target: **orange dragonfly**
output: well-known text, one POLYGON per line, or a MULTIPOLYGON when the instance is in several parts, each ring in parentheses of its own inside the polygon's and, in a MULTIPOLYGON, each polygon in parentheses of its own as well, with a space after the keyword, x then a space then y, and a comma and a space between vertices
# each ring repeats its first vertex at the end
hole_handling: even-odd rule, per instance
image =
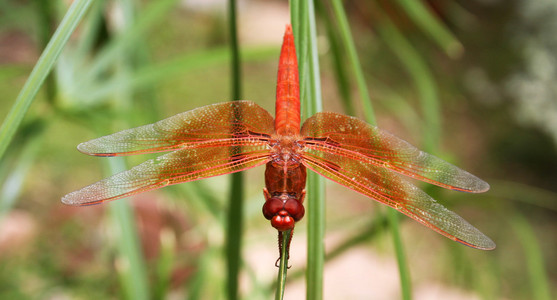
POLYGON ((93 205, 180 183, 237 172, 266 164, 263 214, 279 232, 279 250, 282 246, 282 232, 294 229, 295 223, 303 218, 306 175, 306 168, 399 211, 448 238, 474 248, 487 250, 496 248, 494 242, 458 215, 447 209, 421 190, 404 179, 403 175, 449 189, 476 193, 488 191, 489 184, 467 172, 434 156, 421 151, 408 143, 357 118, 330 112, 320 112, 310 117, 300 126, 299 78, 292 27, 287 24, 279 61, 275 120, 264 108, 251 101, 235 101, 204 106, 145 126, 129 129, 80 144, 77 149, 86 154, 97 156, 119 156, 172 151, 155 159, 149 160, 127 171, 119 173, 64 196, 61 202, 71 205, 93 205))

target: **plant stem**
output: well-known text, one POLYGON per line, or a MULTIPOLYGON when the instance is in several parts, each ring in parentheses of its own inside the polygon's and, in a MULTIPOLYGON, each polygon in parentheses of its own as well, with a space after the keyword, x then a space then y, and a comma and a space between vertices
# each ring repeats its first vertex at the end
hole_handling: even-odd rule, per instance
MULTIPOLYGON (((358 90, 361 98, 361 102, 364 109, 364 115, 367 122, 376 126, 376 119, 367 88, 361 67, 347 19, 341 0, 332 0, 334 11, 340 27, 342 36, 356 79, 358 90)), ((400 237, 397 212, 394 209, 388 208, 388 218, 394 244, 397 261, 399 268, 399 274, 401 281, 401 286, 403 299, 411 299, 411 291, 409 275, 402 242, 400 237)))
MULTIPOLYGON (((318 300, 323 298, 323 283, 324 261, 325 253, 323 240, 324 236, 325 220, 324 185, 324 179, 317 174, 311 172, 308 174, 307 189, 307 198, 308 246, 306 282, 307 287, 306 294, 306 299, 314 299, 318 300)), ((299 38, 300 48, 299 55, 300 82, 302 100, 304 111, 304 117, 308 117, 322 110, 322 101, 319 63, 317 49, 317 39, 314 4, 313 1, 303 1, 300 5, 300 33, 299 38)))
POLYGON ((279 271, 277 281, 278 284, 275 296, 275 300, 283 300, 284 295, 286 280, 288 265, 288 245, 291 235, 291 229, 282 233, 282 240, 281 242, 283 246, 281 250, 280 257, 279 271))
POLYGON ((412 299, 411 288, 411 282, 402 240, 400 235, 399 222, 398 218, 400 214, 394 209, 388 207, 387 215, 392 236, 397 259, 397 265, 398 265, 401 288, 402 295, 402 299, 407 300, 412 299))
MULTIPOLYGON (((241 258, 241 248, 243 221, 243 174, 239 172, 231 175, 231 187, 229 199, 229 212, 227 222, 226 246, 227 278, 227 291, 228 299, 238 299, 238 281, 241 258)), ((232 100, 239 100, 241 97, 241 79, 239 49, 237 36, 236 15, 236 0, 229 0, 229 17, 231 60, 232 100)))
POLYGON ((512 224, 519 240, 523 248, 526 260, 527 274, 532 290, 532 299, 541 300, 547 300, 552 299, 551 295, 550 282, 549 278, 545 269, 545 265, 542 252, 535 236, 534 231, 526 219, 521 214, 516 213, 512 224))
POLYGON ((342 41, 346 49, 348 55, 348 59, 352 68, 352 72, 354 73, 363 109, 367 122, 373 125, 376 125, 375 114, 369 94, 357 52, 354 43, 348 22, 341 0, 332 0, 333 8, 340 30, 342 41))

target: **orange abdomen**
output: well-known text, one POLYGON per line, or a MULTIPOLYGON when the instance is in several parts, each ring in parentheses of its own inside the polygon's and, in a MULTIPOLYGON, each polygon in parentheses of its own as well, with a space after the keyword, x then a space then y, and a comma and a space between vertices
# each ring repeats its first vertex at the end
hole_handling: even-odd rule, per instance
POLYGON ((279 61, 277 84, 275 129, 278 135, 298 135, 300 130, 300 111, 299 82, 298 69, 295 45, 291 26, 287 25, 280 56, 279 61))

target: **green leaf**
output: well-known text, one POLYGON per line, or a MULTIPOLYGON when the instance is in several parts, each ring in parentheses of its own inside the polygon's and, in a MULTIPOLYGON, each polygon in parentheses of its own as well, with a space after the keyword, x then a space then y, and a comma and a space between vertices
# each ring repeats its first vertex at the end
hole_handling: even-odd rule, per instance
MULTIPOLYGON (((112 222, 112 228, 116 233, 116 243, 118 251, 118 256, 116 261, 118 274, 120 278, 123 291, 128 299, 135 299, 139 300, 148 299, 150 295, 148 285, 146 268, 140 245, 137 231, 135 225, 135 217, 128 201, 123 199, 109 204, 109 209, 112 222)), ((110 174, 114 174, 125 170, 126 166, 122 158, 107 158, 105 161, 110 174)))
POLYGON ((50 72, 53 66, 74 30, 82 19, 85 13, 93 1, 91 0, 75 0, 72 4, 37 62, 30 75, 19 94, 15 102, 0 128, 0 158, 3 156, 13 137, 16 131, 19 127, 27 111, 34 99, 45 79, 50 72))
POLYGON ((552 299, 550 289, 550 283, 545 266, 543 255, 538 242, 535 236, 534 231, 526 219, 518 213, 516 213, 512 224, 519 240, 524 250, 526 261, 528 279, 529 279, 532 291, 532 299, 539 300, 548 300, 552 299))
MULTIPOLYGON (((364 115, 367 122, 376 126, 376 120, 361 66, 357 54, 352 36, 344 9, 340 0, 332 0, 336 18, 341 29, 341 36, 342 36, 357 83, 358 90, 361 98, 361 102, 364 109, 364 115)), ((402 242, 400 236, 397 212, 391 208, 387 208, 388 219, 395 248, 395 252, 399 269, 399 274, 401 282, 402 298, 406 300, 411 298, 410 278, 402 242)))
POLYGON ((454 36, 430 11, 422 1, 416 0, 397 0, 398 4, 403 8, 413 21, 437 43, 447 54, 449 56, 453 58, 461 56, 464 50, 462 45, 454 36))
MULTIPOLYGON (((302 115, 306 118, 322 110, 321 83, 319 69, 319 59, 317 49, 317 36, 314 6, 313 1, 299 1, 294 6, 291 2, 291 15, 299 17, 292 20, 297 48, 300 79, 300 88, 302 115)), ((323 295, 324 244, 323 244, 325 221, 324 194, 324 179, 317 174, 310 172, 307 179, 307 200, 308 246, 306 283, 307 287, 306 299, 322 299, 323 295)))

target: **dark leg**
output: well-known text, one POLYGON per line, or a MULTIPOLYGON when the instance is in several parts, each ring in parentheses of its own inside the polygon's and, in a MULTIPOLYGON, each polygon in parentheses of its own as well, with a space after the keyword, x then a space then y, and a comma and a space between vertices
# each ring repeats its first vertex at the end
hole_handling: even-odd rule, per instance
MULTIPOLYGON (((274 266, 279 267, 279 263, 282 257, 283 243, 283 234, 280 230, 278 233, 278 243, 279 253, 279 257, 276 261, 274 266)), ((286 255, 287 262, 289 259, 289 252, 290 246, 292 239, 293 233, 293 229, 292 229, 286 245, 286 255)), ((290 268, 290 266, 287 267, 290 268)))
POLYGON ((280 231, 278 231, 278 240, 279 258, 276 260, 275 265, 277 267, 279 267, 279 262, 282 257, 282 252, 283 242, 282 232, 280 231))

